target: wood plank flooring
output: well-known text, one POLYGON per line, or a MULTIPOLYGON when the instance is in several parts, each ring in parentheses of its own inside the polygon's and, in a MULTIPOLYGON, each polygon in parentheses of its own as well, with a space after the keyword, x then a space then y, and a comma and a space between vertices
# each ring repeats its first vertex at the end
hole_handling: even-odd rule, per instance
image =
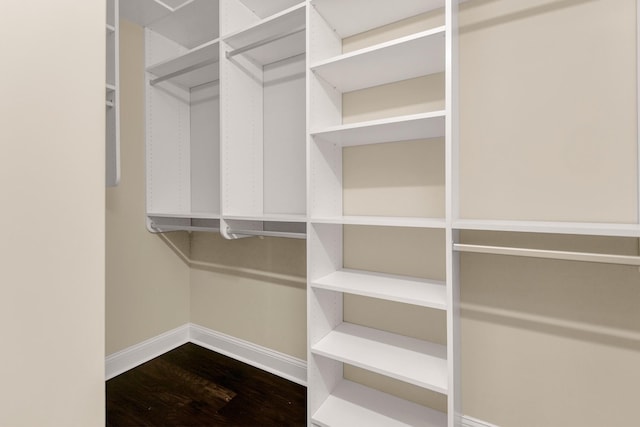
POLYGON ((306 425, 306 391, 305 387, 193 344, 188 343, 106 382, 107 403, 106 408, 107 415, 106 426, 111 427, 186 426, 198 427, 213 426, 281 427, 306 425))

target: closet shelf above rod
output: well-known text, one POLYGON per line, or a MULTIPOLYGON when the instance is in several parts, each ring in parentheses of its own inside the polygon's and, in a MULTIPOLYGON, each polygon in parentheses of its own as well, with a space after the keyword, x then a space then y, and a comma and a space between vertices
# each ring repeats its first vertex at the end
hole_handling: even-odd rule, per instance
POLYGON ((302 239, 306 239, 306 233, 289 232, 275 231, 251 230, 239 229, 235 229, 227 228, 227 233, 230 235, 253 236, 277 237, 281 237, 302 239))
POLYGON ((305 31, 305 27, 294 31, 288 32, 283 34, 275 35, 271 37, 261 40, 255 42, 237 49, 231 50, 226 52, 226 57, 230 58, 234 56, 266 45, 274 42, 297 34, 305 31))
POLYGON ((454 250, 461 252, 480 253, 513 256, 528 257, 550 259, 611 264, 635 266, 640 266, 640 256, 617 255, 609 254, 565 251, 509 247, 454 243, 454 250))
MULTIPOLYGON (((190 66, 156 78, 150 80, 150 85, 153 86, 162 82, 179 76, 219 62, 217 58, 213 58, 190 66)), ((219 79, 213 79, 209 82, 217 81, 219 79)))

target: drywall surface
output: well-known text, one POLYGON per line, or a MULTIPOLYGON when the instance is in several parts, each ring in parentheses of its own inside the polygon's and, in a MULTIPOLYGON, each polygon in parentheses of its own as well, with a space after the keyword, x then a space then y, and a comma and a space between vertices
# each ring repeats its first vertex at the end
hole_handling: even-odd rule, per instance
POLYGON ((105 8, 102 2, 6 0, 0 15, 0 34, 2 57, 2 78, 0 82, 0 143, 2 147, 0 158, 0 218, 5 227, 0 242, 0 335, 3 341, 0 356, 0 426, 98 426, 104 424, 104 198, 105 156, 104 152, 105 8))
POLYGON ((191 259, 194 264, 191 274, 191 322, 301 359, 306 359, 306 253, 304 240, 277 238, 248 238, 230 241, 212 233, 193 233, 191 241, 191 259))
POLYGON ((107 189, 106 205, 106 355, 111 354, 189 322, 189 267, 180 254, 188 256, 189 242, 187 233, 168 233, 165 237, 149 233, 145 227, 145 200, 144 61, 144 33, 141 27, 123 20, 120 27, 121 141, 121 157, 122 177, 119 186, 107 189))

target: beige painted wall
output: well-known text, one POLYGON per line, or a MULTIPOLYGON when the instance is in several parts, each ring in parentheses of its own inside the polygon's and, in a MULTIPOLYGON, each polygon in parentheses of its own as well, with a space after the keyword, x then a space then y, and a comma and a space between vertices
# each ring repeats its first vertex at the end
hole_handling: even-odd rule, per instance
POLYGON ((306 360, 306 253, 304 240, 277 238, 248 238, 230 241, 212 233, 192 233, 191 259, 196 265, 191 272, 191 321, 196 324, 258 344, 306 360))
MULTIPOLYGON (((635 222, 637 202, 635 0, 541 1, 476 0, 461 7, 460 69, 461 105, 460 180, 461 215, 465 218, 490 218, 635 222)), ((631 426, 636 398, 640 393, 640 319, 640 274, 636 268, 595 264, 467 254, 462 257, 462 385, 463 413, 505 427, 631 426)), ((429 215, 443 211, 444 172, 436 168, 442 157, 427 140, 408 143, 346 148, 343 157, 344 209, 351 214, 429 215), (421 154, 424 167, 432 172, 431 178, 410 168, 421 154), (389 208, 389 200, 422 199, 421 204, 411 203, 389 208)), ((434 237, 401 236, 393 241, 384 229, 359 230, 350 226, 345 232, 345 266, 393 272, 399 262, 419 276, 441 278, 443 272, 415 261, 414 250, 425 254, 425 260, 444 257, 444 243, 434 237), (383 252, 389 245, 397 250, 396 256, 383 252)), ((343 95, 344 122, 442 109, 441 75, 396 83, 343 95)), ((349 296, 345 298, 345 320, 442 342, 445 323, 429 310, 349 296)), ((638 240, 486 233, 463 233, 464 242, 631 254, 638 254, 638 240)), ((440 409, 446 409, 446 399, 348 366, 344 372, 349 378, 440 409)), ((430 14, 345 40, 345 52, 442 23, 437 14, 430 14)))
POLYGON ((119 186, 107 189, 106 210, 106 355, 111 354, 189 322, 189 267, 175 252, 168 239, 182 251, 188 254, 189 246, 188 235, 184 233, 168 233, 166 238, 149 233, 145 227, 145 193, 144 66, 144 34, 141 27, 126 21, 121 21, 120 32, 121 136, 121 160, 122 176, 119 186))
POLYGON ((2 70, 0 106, 0 198, 2 205, 0 220, 4 224, 3 237, 0 241, 0 335, 3 341, 0 356, 0 426, 99 426, 104 424, 104 158, 105 7, 101 2, 35 0, 31 1, 6 0, 0 15, 2 70))

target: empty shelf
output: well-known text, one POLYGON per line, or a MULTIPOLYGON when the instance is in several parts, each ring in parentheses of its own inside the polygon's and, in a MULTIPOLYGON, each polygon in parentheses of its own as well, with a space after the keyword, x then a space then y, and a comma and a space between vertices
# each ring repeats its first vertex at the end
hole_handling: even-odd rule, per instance
POLYGON ((220 219, 220 214, 198 212, 190 213, 172 213, 164 212, 166 213, 151 212, 147 212, 147 217, 166 218, 194 219, 220 219))
POLYGON ((454 221, 453 228, 461 230, 474 230, 497 231, 542 233, 595 235, 604 236, 633 237, 640 237, 640 225, 636 224, 600 223, 573 222, 531 221, 499 220, 481 220, 461 219, 454 221))
POLYGON ((311 348, 312 353, 346 363, 444 394, 447 394, 448 384, 446 350, 445 346, 349 323, 342 323, 329 333, 311 348))
MULTIPOLYGON (((155 15, 153 20, 147 22, 145 26, 168 38, 189 49, 191 49, 215 39, 219 36, 218 20, 219 0, 193 0, 181 2, 177 8, 165 8, 165 10, 149 10, 155 15)), ((135 0, 134 2, 128 1, 121 3, 139 3, 141 0, 135 0)))
POLYGON ((445 228, 445 220, 441 218, 398 217, 363 216, 353 216, 325 217, 315 216, 311 219, 311 223, 322 224, 364 225, 381 226, 416 227, 425 228, 445 228))
POLYGON ((223 41, 233 49, 226 53, 231 57, 240 53, 257 63, 264 65, 301 54, 305 52, 305 2, 295 6, 262 21, 246 29, 225 37, 223 41))
POLYGON ((219 40, 214 40, 175 58, 147 67, 147 71, 153 74, 156 78, 151 81, 156 81, 169 80, 174 83, 187 88, 198 86, 218 79, 219 75, 219 40))
POLYGON ((364 271, 342 269, 312 282, 312 287, 382 299, 444 310, 447 308, 446 299, 446 286, 444 282, 364 271))
POLYGON ((409 426, 432 427, 444 427, 448 424, 446 414, 361 385, 344 379, 335 388, 312 417, 312 423, 325 427, 350 427, 360 425, 371 427, 405 427, 409 426))
POLYGON ((338 90, 343 93, 445 71, 445 30, 443 26, 435 29, 422 32, 329 59, 313 65, 311 70, 338 90), (393 66, 380 66, 380 64, 393 64, 393 66))
POLYGON ((445 133, 445 119, 446 115, 444 111, 431 112, 351 124, 334 126, 320 130, 312 131, 311 134, 315 139, 319 139, 342 146, 366 145, 371 144, 443 137, 445 133))
POLYGON ((306 215, 284 214, 265 214, 263 215, 225 215, 222 217, 226 220, 255 221, 276 222, 299 222, 306 223, 306 215))
POLYGON ((264 19, 279 12, 304 2, 303 0, 271 0, 267 1, 263 0, 239 0, 242 4, 253 12, 257 16, 264 19))
POLYGON ((343 38, 391 23, 432 10, 444 7, 446 0, 409 0, 372 2, 368 0, 312 0, 312 4, 337 33, 343 38))

